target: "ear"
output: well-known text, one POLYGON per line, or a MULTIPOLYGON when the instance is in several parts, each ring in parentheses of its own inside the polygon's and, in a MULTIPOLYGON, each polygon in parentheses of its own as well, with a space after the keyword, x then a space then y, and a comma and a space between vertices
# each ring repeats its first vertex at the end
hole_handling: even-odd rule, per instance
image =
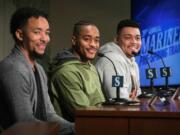
POLYGON ((15 33, 16 37, 19 41, 22 41, 23 39, 23 31, 21 29, 17 29, 15 33))
POLYGON ((73 35, 71 41, 73 46, 76 45, 76 37, 74 36, 73 35))

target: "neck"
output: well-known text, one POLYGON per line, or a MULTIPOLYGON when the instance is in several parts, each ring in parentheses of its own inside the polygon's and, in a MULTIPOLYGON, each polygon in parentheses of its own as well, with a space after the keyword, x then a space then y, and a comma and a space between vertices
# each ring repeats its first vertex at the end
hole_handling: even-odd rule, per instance
POLYGON ((85 62, 83 63, 90 61, 88 60, 84 57, 82 56, 74 50, 73 51, 72 53, 82 62, 85 62))
POLYGON ((22 47, 20 47, 21 52, 22 52, 25 57, 27 61, 32 67, 33 71, 35 70, 35 59, 32 57, 30 55, 27 50, 22 47))

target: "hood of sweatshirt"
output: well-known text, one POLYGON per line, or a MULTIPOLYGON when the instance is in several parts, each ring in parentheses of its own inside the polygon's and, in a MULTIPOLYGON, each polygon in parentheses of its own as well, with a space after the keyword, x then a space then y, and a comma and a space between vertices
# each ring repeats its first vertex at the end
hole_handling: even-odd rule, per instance
POLYGON ((60 67, 64 65, 77 63, 81 63, 77 57, 72 53, 72 49, 64 49, 62 52, 58 53, 57 54, 54 58, 51 64, 50 68, 50 72, 52 73, 59 69, 60 67))
POLYGON ((111 53, 111 52, 115 53, 119 53, 121 51, 122 53, 122 51, 118 45, 117 45, 113 42, 109 42, 104 45, 100 47, 99 52, 101 54, 111 53))
POLYGON ((104 56, 102 55, 106 55, 108 57, 116 57, 118 60, 118 56, 121 55, 123 57, 124 57, 125 60, 131 63, 132 60, 134 63, 135 59, 134 57, 130 58, 128 58, 122 50, 116 43, 112 42, 109 42, 100 47, 99 52, 98 51, 99 55, 104 56))

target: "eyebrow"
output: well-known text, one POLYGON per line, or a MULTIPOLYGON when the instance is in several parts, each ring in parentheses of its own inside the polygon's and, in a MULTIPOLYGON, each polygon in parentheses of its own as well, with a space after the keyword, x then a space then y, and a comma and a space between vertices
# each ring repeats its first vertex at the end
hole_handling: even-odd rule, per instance
MULTIPOLYGON (((40 30, 41 32, 42 28, 38 27, 35 27, 34 30, 40 30)), ((49 28, 47 29, 46 30, 46 31, 50 31, 50 28, 49 28)))
MULTIPOLYGON (((125 35, 131 36, 133 34, 123 34, 123 35, 127 36, 125 35)), ((137 36, 141 36, 141 34, 136 34, 138 35, 134 35, 137 36)))
MULTIPOLYGON (((93 37, 90 35, 82 35, 82 37, 93 37)), ((100 38, 100 36, 96 36, 95 38, 100 38)))

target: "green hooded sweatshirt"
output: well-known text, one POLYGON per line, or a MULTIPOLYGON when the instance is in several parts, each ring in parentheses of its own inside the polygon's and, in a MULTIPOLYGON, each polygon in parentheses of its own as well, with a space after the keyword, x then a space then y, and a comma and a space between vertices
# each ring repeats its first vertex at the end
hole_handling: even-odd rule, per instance
POLYGON ((74 121, 75 115, 75 110, 76 108, 93 106, 101 105, 105 100, 103 93, 102 93, 100 81, 95 67, 89 62, 84 63, 80 61, 74 56, 70 50, 64 50, 63 52, 58 54, 53 61, 53 63, 51 67, 50 80, 51 94, 49 95, 53 95, 53 103, 56 111, 65 118, 70 121, 74 121))

